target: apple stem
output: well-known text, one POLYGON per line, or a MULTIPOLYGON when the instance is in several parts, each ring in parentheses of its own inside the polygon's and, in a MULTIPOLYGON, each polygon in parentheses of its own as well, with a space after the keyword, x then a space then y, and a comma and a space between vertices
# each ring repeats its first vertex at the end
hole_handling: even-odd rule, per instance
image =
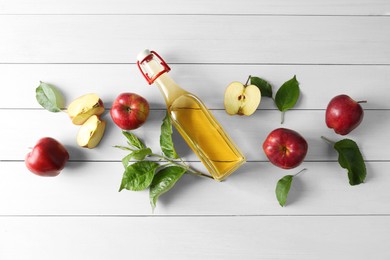
POLYGON ((285 112, 283 112, 285 111, 281 112, 281 124, 285 123, 284 122, 285 112))
POLYGON ((307 168, 303 168, 303 169, 299 171, 299 172, 292 176, 294 176, 295 177, 302 173, 303 172, 307 170, 307 168))
POLYGON ((324 136, 322 136, 320 137, 328 143, 332 145, 336 144, 335 143, 335 142, 329 139, 324 136))
POLYGON ((250 78, 251 80, 251 76, 250 74, 244 86, 247 87, 249 83, 250 78))
POLYGON ((363 101, 357 101, 357 103, 360 103, 358 104, 363 103, 367 103, 367 101, 365 100, 361 100, 363 101))

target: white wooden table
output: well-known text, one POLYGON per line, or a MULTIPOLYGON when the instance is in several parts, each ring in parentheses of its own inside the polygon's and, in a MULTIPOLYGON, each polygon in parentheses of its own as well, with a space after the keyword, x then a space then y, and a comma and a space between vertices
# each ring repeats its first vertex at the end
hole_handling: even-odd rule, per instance
MULTIPOLYGON (((0 151, 0 260, 31 259, 333 259, 390 259, 390 93, 390 0, 339 0, 317 1, 308 0, 188 1, 60 0, 54 1, 0 0, 0 116, 1 120, 0 151), (125 143, 120 131, 111 121, 108 110, 116 96, 122 92, 135 92, 147 98, 152 108, 148 122, 135 132, 158 151, 159 128, 165 107, 163 99, 156 87, 147 85, 135 65, 137 53, 145 48, 156 49, 172 67, 171 76, 183 87, 199 96, 209 107, 248 158, 248 162, 223 183, 188 175, 184 176, 171 191, 163 196, 152 215, 147 192, 118 191, 123 171, 120 160, 126 153, 111 146, 125 143), (262 142, 271 130, 280 127, 280 114, 270 100, 265 99, 252 117, 230 117, 223 110, 223 92, 231 81, 245 81, 249 74, 259 76, 271 81, 275 89, 296 74, 303 95, 294 110, 287 112, 283 126, 298 131, 309 141, 309 151, 304 163, 296 169, 287 171, 275 167, 268 162, 261 148, 262 142), (365 117, 361 126, 347 136, 358 143, 364 156, 368 172, 366 184, 349 187, 346 171, 337 164, 337 155, 319 136, 324 135, 335 140, 342 139, 325 126, 324 115, 326 105, 332 97, 344 92, 357 100, 366 100, 365 117), (68 104, 72 99, 90 92, 98 93, 106 104, 107 110, 104 117, 108 122, 106 134, 99 147, 89 151, 76 146, 77 127, 72 124, 65 113, 54 114, 42 109, 35 100, 35 90, 40 80, 53 84, 62 91, 68 104), (45 136, 55 137, 67 146, 72 160, 57 178, 42 178, 29 173, 24 164, 24 157, 37 140, 45 136), (294 181, 286 208, 279 207, 274 192, 276 183, 283 175, 295 173, 303 168, 309 169, 294 181)), ((178 151, 192 166, 202 169, 201 164, 176 132, 173 137, 178 151)))

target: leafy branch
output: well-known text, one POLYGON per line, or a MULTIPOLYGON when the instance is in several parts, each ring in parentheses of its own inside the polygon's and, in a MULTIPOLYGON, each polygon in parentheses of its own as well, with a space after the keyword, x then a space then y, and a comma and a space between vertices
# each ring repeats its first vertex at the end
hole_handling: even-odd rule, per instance
POLYGON ((148 147, 133 133, 126 131, 121 131, 127 140, 127 146, 122 146, 118 145, 113 147, 130 152, 122 159, 122 163, 125 169, 119 191, 125 190, 139 191, 149 188, 149 196, 152 209, 156 207, 157 201, 160 196, 170 190, 182 176, 186 173, 213 179, 211 176, 197 171, 193 169, 182 160, 178 155, 175 150, 172 138, 172 124, 167 113, 161 126, 160 143, 162 154, 155 153, 148 147), (133 160, 137 161, 131 164, 129 164, 133 160))

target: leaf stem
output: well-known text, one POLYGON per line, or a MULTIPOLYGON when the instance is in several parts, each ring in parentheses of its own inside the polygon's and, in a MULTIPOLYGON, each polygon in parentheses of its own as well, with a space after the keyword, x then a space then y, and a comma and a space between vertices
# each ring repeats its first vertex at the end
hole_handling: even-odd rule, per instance
POLYGON ((335 143, 335 142, 329 139, 324 136, 322 136, 320 137, 328 143, 332 145, 336 144, 335 143))
POLYGON ((302 173, 303 172, 307 170, 307 168, 304 168, 297 173, 293 175, 295 177, 302 173))
POLYGON ((163 155, 152 153, 151 152, 150 156, 156 157, 172 163, 179 164, 177 163, 173 160, 172 159, 167 157, 163 155))
POLYGON ((131 151, 135 151, 135 150, 130 148, 130 147, 116 145, 112 147, 117 148, 124 150, 131 151))
POLYGON ((283 110, 281 113, 281 124, 283 124, 284 123, 285 113, 283 110))
POLYGON ((199 176, 206 177, 211 179, 215 179, 212 176, 196 171, 189 166, 180 158, 181 162, 182 163, 180 163, 169 158, 165 156, 153 153, 149 155, 155 157, 162 159, 170 163, 171 164, 181 167, 186 169, 188 173, 199 176))
POLYGON ((213 180, 215 179, 211 176, 200 172, 194 170, 188 166, 187 171, 191 174, 199 176, 204 177, 211 179, 213 179, 213 180))

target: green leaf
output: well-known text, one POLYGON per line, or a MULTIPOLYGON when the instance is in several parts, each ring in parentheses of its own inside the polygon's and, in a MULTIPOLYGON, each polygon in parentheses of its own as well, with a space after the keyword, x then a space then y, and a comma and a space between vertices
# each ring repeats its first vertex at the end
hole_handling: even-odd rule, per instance
POLYGON ((61 107, 64 107, 64 99, 61 93, 53 86, 49 84, 40 81, 40 85, 36 88, 36 99, 41 106, 47 110, 51 112, 59 112, 61 111, 61 107))
POLYGON ((129 163, 132 158, 132 153, 131 153, 127 155, 122 159, 122 163, 126 170, 127 166, 128 168, 129 163))
POLYGON ((128 142, 129 145, 134 147, 140 149, 146 148, 145 144, 134 134, 130 132, 126 131, 122 131, 122 134, 127 138, 128 142))
POLYGON ((277 182, 276 189, 275 191, 277 199, 282 207, 285 205, 287 200, 288 194, 289 193, 292 182, 294 176, 292 175, 286 175, 277 182))
POLYGON ((294 107, 299 98, 300 94, 299 83, 296 79, 296 78, 295 74, 294 77, 283 84, 278 90, 275 96, 275 103, 279 110, 283 112, 284 112, 294 107))
POLYGON ((266 97, 272 97, 273 92, 272 91, 272 87, 270 83, 269 83, 265 80, 258 77, 252 77, 251 75, 250 80, 250 84, 253 85, 257 86, 260 90, 261 94, 261 96, 266 97))
POLYGON ((149 192, 150 202, 153 209, 157 206, 156 205, 157 201, 160 196, 170 190, 175 184, 183 175, 186 171, 186 169, 182 167, 176 166, 172 166, 165 168, 158 172, 155 176, 150 187, 150 194, 149 192))
POLYGON ((148 155, 152 154, 152 150, 149 148, 142 148, 144 149, 136 150, 134 151, 129 154, 122 159, 122 162, 125 168, 127 167, 131 159, 139 160, 140 161, 145 159, 148 155))
POLYGON ((341 167, 348 170, 348 176, 350 185, 357 185, 363 183, 365 179, 366 175, 366 168, 364 160, 360 151, 357 144, 352 140, 348 139, 344 139, 334 143, 334 147, 339 154, 338 161, 341 167))
POLYGON ((152 150, 149 148, 145 148, 143 149, 137 150, 132 152, 132 158, 134 158, 136 160, 144 160, 148 155, 152 154, 152 150))
POLYGON ((143 190, 149 187, 153 179, 155 172, 159 165, 158 163, 149 161, 141 161, 130 165, 126 168, 122 178, 122 182, 119 191, 125 189, 134 191, 138 191, 143 190))
POLYGON ((176 159, 179 158, 178 154, 176 153, 172 139, 172 126, 170 118, 167 112, 166 115, 161 126, 160 145, 162 151, 165 156, 172 159, 176 159))
POLYGON ((128 151, 132 151, 134 150, 128 147, 124 146, 115 145, 114 148, 118 148, 122 150, 128 151))

